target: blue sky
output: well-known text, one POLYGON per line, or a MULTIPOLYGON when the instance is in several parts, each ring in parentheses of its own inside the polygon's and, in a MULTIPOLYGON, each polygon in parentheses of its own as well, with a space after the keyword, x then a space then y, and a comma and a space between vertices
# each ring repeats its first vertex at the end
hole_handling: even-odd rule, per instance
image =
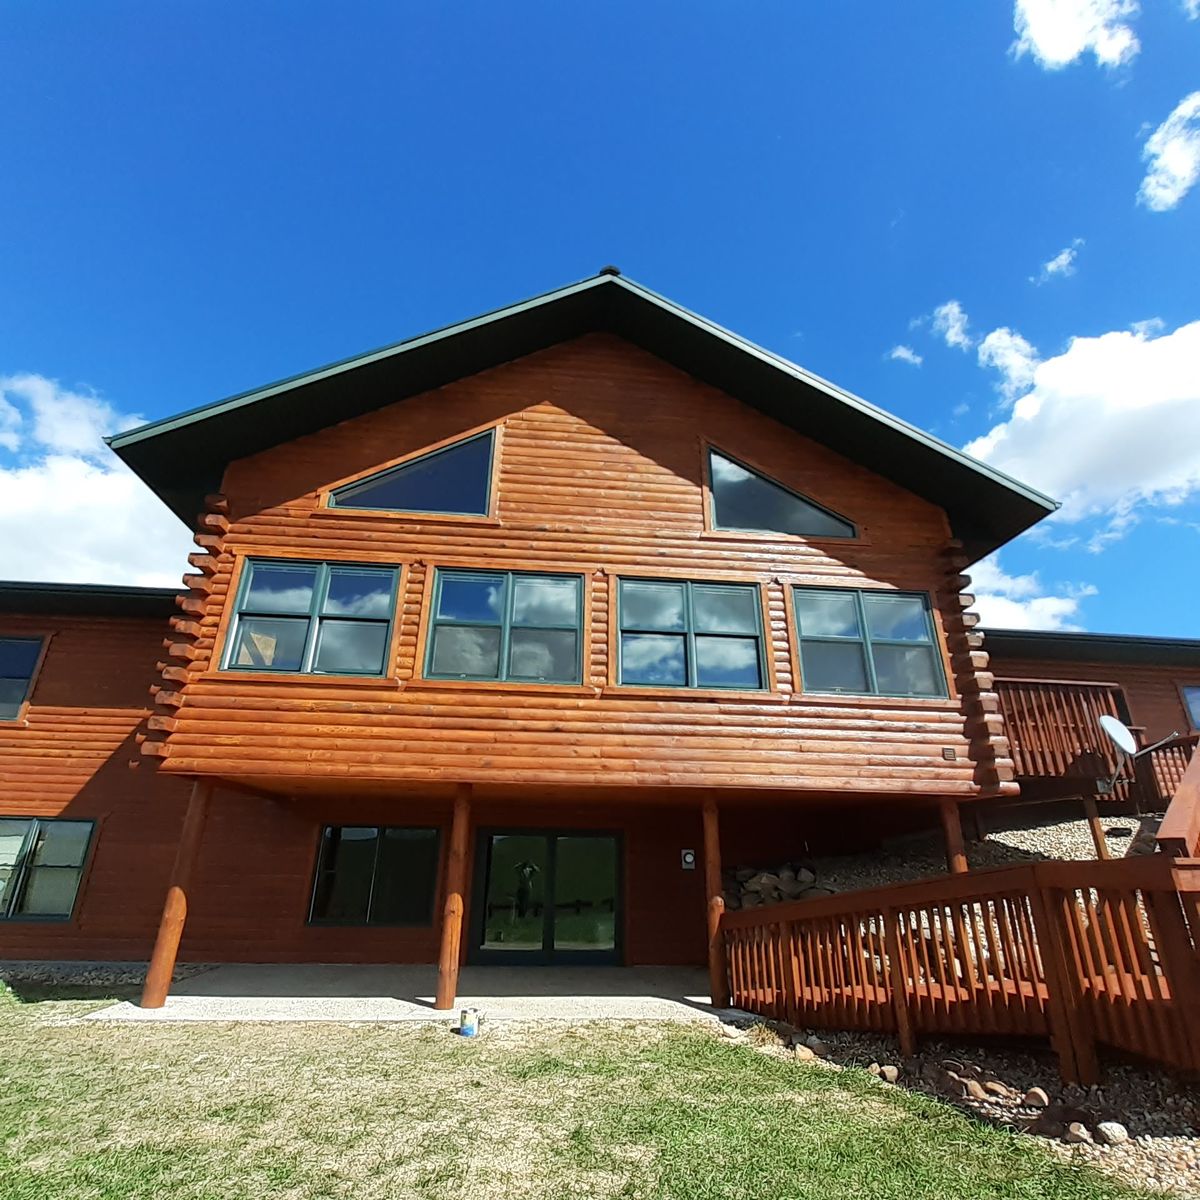
POLYGON ((0 525, 11 577, 176 582, 188 538, 98 449, 98 436, 136 417, 156 418, 534 294, 615 263, 634 278, 1068 501, 1062 516, 977 571, 988 622, 1200 636, 1200 186, 1200 2, 1189 0, 984 0, 942 3, 509 5, 42 3, 9 0, 0 19, 0 525))

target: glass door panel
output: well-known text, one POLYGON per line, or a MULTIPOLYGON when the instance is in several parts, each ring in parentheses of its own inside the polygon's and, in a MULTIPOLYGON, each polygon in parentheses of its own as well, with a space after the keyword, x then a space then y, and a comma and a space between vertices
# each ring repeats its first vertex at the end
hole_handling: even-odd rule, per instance
POLYGON ((616 840, 611 837, 570 835, 556 837, 552 947, 555 951, 615 951, 617 862, 616 840))
POLYGON ((495 834, 489 838, 487 879, 484 898, 483 931, 480 949, 493 951, 541 953, 545 948, 547 916, 545 899, 549 869, 549 840, 543 835, 495 834))

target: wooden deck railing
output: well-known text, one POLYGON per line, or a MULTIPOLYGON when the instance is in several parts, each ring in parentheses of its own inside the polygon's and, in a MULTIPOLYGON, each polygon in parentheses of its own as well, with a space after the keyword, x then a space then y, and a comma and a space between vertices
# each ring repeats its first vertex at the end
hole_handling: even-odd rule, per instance
POLYGON ((1137 760, 1136 769, 1137 781, 1144 809, 1161 810, 1169 805, 1181 786, 1190 763, 1193 759, 1200 740, 1200 734, 1187 734, 1175 738, 1155 748, 1137 760))
POLYGON ((1192 753, 1171 793, 1171 798, 1157 835, 1158 847, 1167 855, 1182 858, 1200 858, 1200 750, 1196 744, 1199 739, 1192 734, 1192 753))
POLYGON ((1036 863, 981 871, 814 900, 723 914, 720 926, 733 1005, 802 1027, 896 1032, 907 1055, 922 1034, 1013 1035, 1050 1039, 1065 1079, 1092 1082, 1098 1077, 1097 1047, 1113 1047, 1180 1070, 1200 1070, 1200 963, 1193 938, 1200 926, 1200 861, 1153 856, 1105 861, 1036 863))
POLYGON ((1100 715, 1122 716, 1121 688, 1113 683, 1032 679, 996 678, 995 685, 1017 776, 1027 778, 1096 780, 1111 775, 1116 766, 1116 756, 1099 728, 1100 715))

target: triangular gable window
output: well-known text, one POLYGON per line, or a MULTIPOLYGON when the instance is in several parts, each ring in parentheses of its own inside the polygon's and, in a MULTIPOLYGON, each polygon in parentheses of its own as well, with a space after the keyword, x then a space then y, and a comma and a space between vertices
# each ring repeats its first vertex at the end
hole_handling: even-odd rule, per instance
POLYGON ((337 489, 330 495, 330 505, 336 507, 450 515, 489 516, 494 438, 494 429, 489 430, 337 489))
POLYGON ((806 537, 855 538, 856 530, 852 523, 714 449, 709 450, 709 462, 713 525, 717 528, 734 531, 781 533, 806 537))

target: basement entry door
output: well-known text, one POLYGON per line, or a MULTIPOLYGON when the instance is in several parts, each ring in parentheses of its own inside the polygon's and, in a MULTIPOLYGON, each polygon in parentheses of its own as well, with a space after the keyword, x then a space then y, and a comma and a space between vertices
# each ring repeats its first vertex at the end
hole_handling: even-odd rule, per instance
POLYGON ((477 847, 471 961, 480 963, 545 965, 550 964, 614 964, 620 962, 620 839, 616 835, 575 831, 483 830, 477 847))

